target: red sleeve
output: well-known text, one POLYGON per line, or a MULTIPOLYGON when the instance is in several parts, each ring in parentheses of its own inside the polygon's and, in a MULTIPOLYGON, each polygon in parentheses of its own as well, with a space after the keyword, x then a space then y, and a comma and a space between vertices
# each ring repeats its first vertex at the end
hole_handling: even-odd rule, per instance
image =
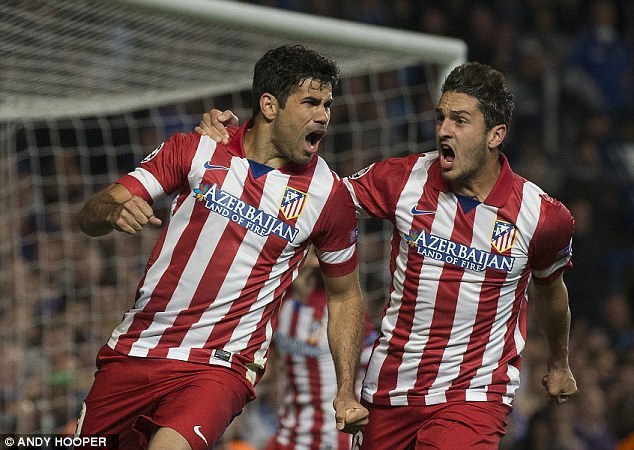
POLYGON ((396 203, 411 170, 411 163, 410 158, 392 158, 387 160, 375 163, 348 177, 345 182, 351 191, 355 204, 363 208, 370 216, 385 219, 391 219, 394 215, 396 203))
POLYGON ((540 219, 531 244, 531 263, 534 281, 539 284, 548 284, 563 271, 572 267, 572 238, 574 230, 574 220, 569 211, 561 202, 542 193, 540 219))
POLYGON ((194 133, 187 134, 179 133, 172 136, 166 141, 161 144, 141 161, 140 166, 133 171, 119 178, 116 183, 122 184, 134 195, 139 196, 151 203, 160 196, 169 195, 179 190, 182 185, 187 182, 187 176, 191 169, 191 165, 201 137, 194 133))
POLYGON ((336 180, 337 185, 332 195, 326 203, 316 224, 311 237, 313 243, 316 247, 321 269, 325 275, 337 277, 346 275, 354 271, 357 266, 358 260, 356 249, 356 244, 358 232, 354 205, 348 191, 341 180, 336 180))

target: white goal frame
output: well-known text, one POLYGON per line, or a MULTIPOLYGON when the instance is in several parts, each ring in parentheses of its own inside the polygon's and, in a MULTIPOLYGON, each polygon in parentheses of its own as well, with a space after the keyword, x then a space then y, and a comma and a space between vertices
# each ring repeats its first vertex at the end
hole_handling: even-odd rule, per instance
POLYGON ((466 60, 467 48, 465 41, 457 39, 353 22, 332 18, 319 16, 224 0, 107 0, 115 2, 196 17, 204 17, 210 21, 233 26, 245 26, 252 30, 278 33, 291 38, 312 38, 332 45, 342 44, 411 55, 425 60, 439 63, 445 69, 440 77, 444 78, 452 68, 466 60))
MULTIPOLYGON (((357 49, 354 62, 335 57, 343 75, 351 75, 378 68, 390 67, 385 55, 392 55, 395 66, 402 66, 404 60, 434 63, 440 70, 434 95, 438 95, 441 83, 452 68, 466 60, 467 47, 463 40, 353 22, 225 0, 103 0, 95 3, 95 7, 104 8, 119 5, 139 11, 183 17, 212 25, 225 26, 272 34, 287 39, 289 44, 298 41, 321 44, 326 49, 336 49, 342 47, 357 49), (368 55, 373 52, 381 52, 382 58, 379 62, 368 55)), ((250 87, 251 73, 245 73, 244 76, 174 89, 160 90, 160 95, 154 90, 149 89, 117 94, 98 92, 98 86, 91 92, 81 92, 81 99, 57 96, 52 92, 44 98, 36 93, 26 92, 19 94, 0 92, 0 122, 27 120, 43 120, 66 117, 83 117, 98 114, 114 114, 139 108, 167 105, 250 87)), ((40 69, 38 60, 52 56, 35 52, 26 64, 36 71, 40 69)), ((11 66, 12 50, 8 44, 0 44, 0 54, 8 55, 7 66, 11 66)), ((323 52, 326 56, 333 57, 329 52, 323 52)))

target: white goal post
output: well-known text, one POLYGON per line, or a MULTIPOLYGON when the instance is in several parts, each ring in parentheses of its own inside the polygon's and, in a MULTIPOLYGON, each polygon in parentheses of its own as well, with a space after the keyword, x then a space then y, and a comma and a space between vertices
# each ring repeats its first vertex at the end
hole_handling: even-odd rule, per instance
POLYGON ((0 6, 1 57, 0 121, 18 118, 41 119, 65 116, 79 117, 99 113, 114 113, 135 108, 167 104, 250 86, 252 67, 258 56, 268 49, 289 41, 305 43, 337 60, 344 74, 352 74, 378 67, 401 66, 408 61, 432 61, 438 65, 438 81, 442 81, 447 72, 466 58, 466 45, 460 40, 355 23, 225 0, 55 0, 48 2, 37 0, 23 6, 13 0, 0 6), (49 15, 38 20, 30 17, 45 8, 49 15), (250 45, 246 54, 231 50, 246 44, 250 45), (170 42, 176 42, 180 48, 171 47, 170 42))
MULTIPOLYGON (((75 223, 75 214, 87 198, 129 170, 173 132, 191 132, 205 110, 231 108, 243 120, 251 111, 250 91, 254 64, 267 50, 288 43, 304 44, 337 61, 341 70, 341 84, 335 93, 330 128, 319 150, 337 172, 346 176, 379 159, 427 150, 434 145, 435 104, 446 73, 466 59, 467 49, 463 41, 222 0, 8 0, 0 2, 0 208, 0 381, 0 433, 59 433, 68 430, 92 381, 95 354, 133 301, 134 291, 159 230, 145 230, 137 236, 112 235, 92 240, 80 233, 75 223)), ((361 279, 371 313, 377 317, 386 297, 390 228, 378 221, 361 221, 359 243, 361 279)), ((168 203, 156 206, 159 214, 167 215, 168 203)))

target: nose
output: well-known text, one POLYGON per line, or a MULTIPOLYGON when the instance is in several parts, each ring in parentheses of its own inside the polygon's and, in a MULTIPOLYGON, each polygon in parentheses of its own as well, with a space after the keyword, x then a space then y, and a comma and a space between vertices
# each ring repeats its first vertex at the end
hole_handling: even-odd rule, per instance
POLYGON ((450 128, 451 121, 447 119, 437 121, 436 129, 437 127, 437 136, 440 137, 445 137, 450 136, 451 132, 451 126, 450 128))
POLYGON ((318 107, 314 117, 315 122, 320 124, 327 125, 329 121, 330 115, 330 109, 327 107, 318 107))

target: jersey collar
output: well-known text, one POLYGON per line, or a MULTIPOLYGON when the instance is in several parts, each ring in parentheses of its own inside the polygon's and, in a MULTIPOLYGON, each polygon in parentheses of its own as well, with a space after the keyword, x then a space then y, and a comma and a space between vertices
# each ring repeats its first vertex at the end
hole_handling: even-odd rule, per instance
MULTIPOLYGON (((251 118, 239 127, 228 127, 227 130, 229 134, 229 142, 227 145, 227 150, 231 155, 242 158, 246 158, 246 155, 243 144, 243 139, 246 132, 254 125, 254 119, 251 118)), ((277 169, 282 173, 292 175, 304 173, 308 169, 313 167, 317 164, 318 156, 314 155, 310 162, 304 165, 298 164, 291 161, 282 166, 277 169)))
MULTIPOLYGON (((502 152, 498 157, 501 164, 501 172, 492 190, 483 203, 492 206, 499 208, 503 206, 509 198, 513 188, 513 173, 506 157, 502 152)), ((429 179, 434 188, 442 192, 452 192, 451 187, 442 177, 439 160, 437 158, 430 167, 429 172, 429 179)))

